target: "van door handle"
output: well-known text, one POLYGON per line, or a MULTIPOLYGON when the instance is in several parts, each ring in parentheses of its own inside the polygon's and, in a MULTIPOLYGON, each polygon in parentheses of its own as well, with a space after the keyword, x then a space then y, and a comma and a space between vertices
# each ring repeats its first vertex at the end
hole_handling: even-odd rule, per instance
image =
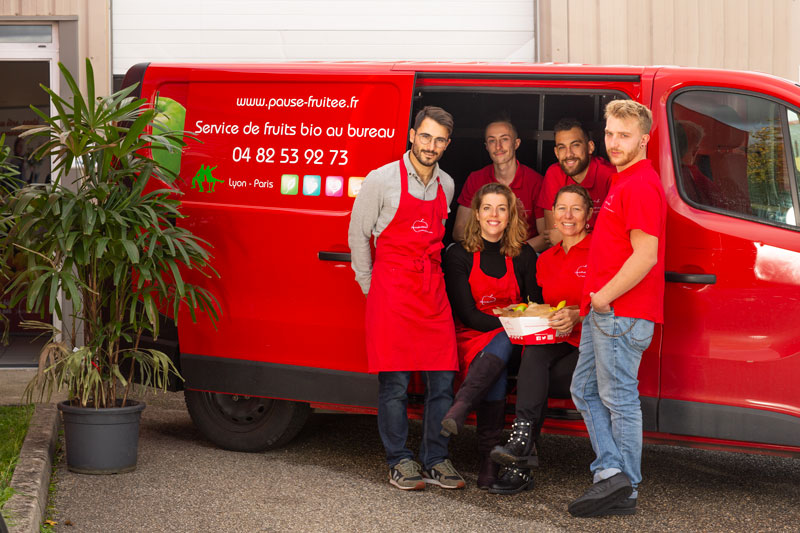
POLYGON ((716 284, 716 275, 712 274, 691 274, 666 271, 665 276, 667 282, 699 284, 716 284))
POLYGON ((318 254, 318 259, 323 261, 346 262, 351 262, 351 253, 339 252, 320 251, 318 254))

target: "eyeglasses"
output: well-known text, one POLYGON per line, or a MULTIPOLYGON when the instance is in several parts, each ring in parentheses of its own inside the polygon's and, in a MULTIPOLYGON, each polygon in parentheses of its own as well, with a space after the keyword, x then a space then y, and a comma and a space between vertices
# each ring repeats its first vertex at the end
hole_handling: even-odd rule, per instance
POLYGON ((429 145, 433 140, 437 147, 441 147, 446 145, 450 140, 442 137, 437 137, 435 138, 431 135, 427 133, 418 133, 416 136, 419 140, 421 144, 425 145, 429 145))

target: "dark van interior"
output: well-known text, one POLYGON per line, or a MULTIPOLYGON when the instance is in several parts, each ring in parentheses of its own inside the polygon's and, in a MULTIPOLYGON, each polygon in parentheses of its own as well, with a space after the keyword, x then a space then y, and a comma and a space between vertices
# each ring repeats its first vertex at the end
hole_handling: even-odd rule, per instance
MULTIPOLYGON (((453 115, 455 124, 452 141, 439 164, 455 180, 455 197, 450 207, 453 214, 457 209, 457 199, 468 174, 492 163, 484 145, 484 131, 487 124, 500 117, 508 117, 516 128, 522 142, 517 152, 517 160, 543 175, 551 164, 555 163, 553 128, 557 121, 566 117, 576 118, 584 124, 595 144, 595 154, 605 157, 603 138, 604 125, 603 110, 609 101, 626 97, 623 93, 570 90, 558 91, 533 88, 427 87, 416 90, 411 119, 413 127, 413 118, 422 107, 429 105, 442 107, 453 115)), ((451 216, 448 222, 445 244, 451 242, 452 227, 455 217, 451 216)))
MULTIPOLYGON (((439 164, 455 180, 455 195, 450 207, 451 211, 446 230, 445 245, 450 244, 458 196, 469 174, 492 163, 484 144, 484 131, 487 124, 505 116, 515 125, 522 143, 516 153, 518 161, 544 175, 548 167, 556 162, 553 126, 562 118, 575 118, 582 122, 595 144, 595 154, 605 157, 603 111, 608 101, 628 97, 622 93, 572 90, 555 91, 551 89, 524 88, 426 87, 416 91, 410 121, 412 126, 415 115, 423 106, 432 105, 441 107, 453 115, 455 124, 452 140, 439 164)), ((553 399, 570 399, 569 390, 551 389, 547 417, 566 419, 579 419, 581 415, 567 404, 553 403, 553 399)), ((514 394, 518 359, 512 358, 509 367, 509 394, 514 394)), ((411 395, 411 401, 423 401, 421 396, 411 395)), ((551 387, 555 387, 561 380, 551 381, 551 387)))

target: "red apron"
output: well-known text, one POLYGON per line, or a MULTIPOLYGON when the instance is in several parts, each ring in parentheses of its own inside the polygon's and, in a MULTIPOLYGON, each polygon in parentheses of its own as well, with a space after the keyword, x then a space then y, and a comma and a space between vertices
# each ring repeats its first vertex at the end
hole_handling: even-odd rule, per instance
MULTIPOLYGON (((469 283, 472 295, 478 310, 487 314, 493 314, 491 310, 497 307, 503 307, 516 303, 520 303, 520 292, 511 257, 506 256, 506 274, 501 278, 494 278, 485 274, 480 267, 480 252, 475 252, 473 256, 473 263, 469 278, 469 283)), ((474 358, 492 339, 496 334, 504 329, 501 327, 488 332, 483 332, 469 328, 458 322, 456 329, 456 334, 459 360, 462 377, 466 373, 471 362, 474 358)))
POLYGON ((458 369, 457 354, 452 313, 446 294, 441 262, 442 239, 445 231, 442 220, 447 217, 446 198, 439 182, 436 199, 429 201, 419 200, 408 193, 408 174, 402 157, 399 162, 400 168, 401 194, 397 211, 393 219, 376 240, 376 252, 366 307, 366 335, 369 373, 388 371, 452 371, 458 369))

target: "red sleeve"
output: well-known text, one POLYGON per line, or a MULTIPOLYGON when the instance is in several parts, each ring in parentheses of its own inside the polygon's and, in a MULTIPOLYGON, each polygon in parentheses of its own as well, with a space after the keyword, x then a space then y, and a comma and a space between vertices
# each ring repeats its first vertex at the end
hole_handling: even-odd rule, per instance
POLYGON ((540 255, 536 263, 536 278, 537 284, 541 287, 545 287, 547 278, 546 272, 546 268, 548 264, 548 255, 549 249, 543 252, 540 255))
POLYGON ((601 184, 595 185, 598 187, 598 191, 602 193, 604 199, 607 195, 611 185, 611 178, 616 172, 616 168, 607 163, 602 160, 603 162, 599 163, 596 176, 596 184, 598 180, 601 184))
POLYGON ((476 172, 472 172, 468 177, 457 200, 457 204, 471 209, 471 203, 474 195, 477 191, 478 176, 476 172))
POLYGON ((652 236, 659 237, 662 225, 662 215, 660 207, 663 193, 655 188, 661 187, 660 183, 654 183, 643 180, 636 180, 629 183, 622 191, 622 203, 626 228, 628 232, 634 229, 639 229, 652 236))
POLYGON ((541 216, 537 215, 539 218, 543 217, 543 210, 552 210, 553 203, 556 195, 559 189, 559 177, 558 173, 559 167, 557 163, 555 163, 550 166, 546 172, 536 205, 537 209, 541 212, 541 216))

